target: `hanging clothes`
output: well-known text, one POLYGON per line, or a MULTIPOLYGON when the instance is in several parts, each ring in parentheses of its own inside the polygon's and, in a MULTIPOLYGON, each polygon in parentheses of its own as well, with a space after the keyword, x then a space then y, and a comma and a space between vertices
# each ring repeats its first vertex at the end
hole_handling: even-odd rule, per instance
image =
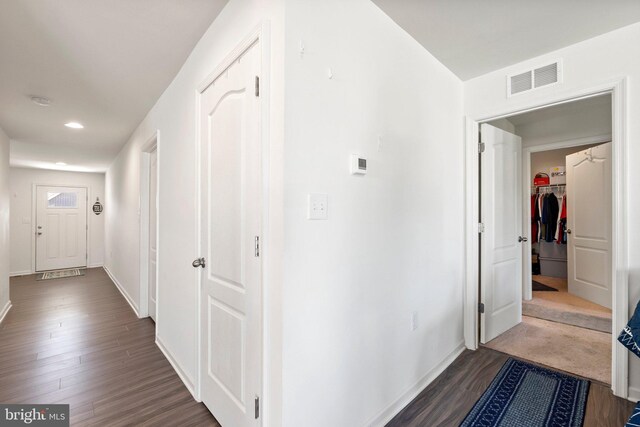
POLYGON ((563 204, 564 196, 565 195, 561 196, 558 202, 559 204, 559 211, 557 219, 556 228, 556 230, 554 236, 554 240, 558 243, 559 243, 559 239, 561 232, 562 234, 561 219, 563 211, 563 204))
POLYGON ((539 218, 537 206, 538 206, 538 194, 533 194, 531 197, 531 225, 532 243, 538 243, 538 226, 539 218))
POLYGON ((561 210, 559 215, 558 224, 558 230, 557 234, 556 243, 561 244, 567 244, 567 235, 566 231, 567 227, 567 198, 565 194, 562 198, 561 210))
POLYGON ((559 210, 559 206, 557 198, 554 193, 550 193, 545 196, 543 208, 542 221, 545 225, 545 231, 544 240, 548 242, 553 242, 555 239, 555 233, 557 225, 557 219, 559 210))

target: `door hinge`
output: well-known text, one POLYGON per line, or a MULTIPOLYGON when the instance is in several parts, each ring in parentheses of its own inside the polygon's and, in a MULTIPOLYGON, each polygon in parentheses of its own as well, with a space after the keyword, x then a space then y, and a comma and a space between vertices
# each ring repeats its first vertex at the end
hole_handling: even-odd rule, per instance
POLYGON ((259 236, 255 236, 254 246, 255 252, 255 257, 259 257, 260 255, 260 238, 259 236))
POLYGON ((256 396, 254 401, 254 405, 255 419, 258 419, 260 415, 260 398, 257 396, 256 396))
POLYGON ((478 306, 478 312, 482 314, 485 312, 485 307, 484 303, 479 303, 478 306))
POLYGON ((480 234, 484 232, 485 230, 484 224, 482 223, 478 223, 478 233, 480 234))
POLYGON ((480 142, 478 145, 478 153, 483 153, 485 150, 485 143, 480 142))
POLYGON ((258 97, 259 97, 260 93, 260 81, 259 76, 256 76, 255 79, 255 96, 258 97))

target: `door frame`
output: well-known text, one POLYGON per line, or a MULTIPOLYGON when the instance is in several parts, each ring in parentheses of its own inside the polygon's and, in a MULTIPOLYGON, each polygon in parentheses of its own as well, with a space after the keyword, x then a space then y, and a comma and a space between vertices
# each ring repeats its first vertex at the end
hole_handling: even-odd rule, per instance
MULTIPOLYGON (((157 149, 157 165, 156 176, 157 180, 156 197, 159 195, 160 183, 159 177, 160 163, 160 131, 156 130, 150 138, 144 143, 140 149, 140 178, 139 183, 140 187, 139 208, 140 215, 139 219, 140 223, 139 236, 139 276, 140 288, 139 292, 140 298, 138 310, 138 314, 139 318, 149 317, 149 307, 148 303, 149 293, 149 253, 150 247, 149 243, 150 211, 149 207, 150 197, 150 182, 149 178, 150 170, 150 153, 157 149)), ((160 249, 158 244, 159 240, 159 209, 156 213, 156 279, 156 332, 159 319, 157 307, 159 299, 158 290, 159 267, 158 258, 160 249)))
POLYGON ((465 233, 464 326, 464 338, 466 347, 472 350, 478 349, 479 337, 479 259, 480 255, 478 227, 479 221, 479 159, 478 146, 479 124, 486 122, 548 107, 606 94, 610 94, 612 98, 612 136, 613 204, 612 265, 612 381, 611 388, 616 396, 627 398, 629 394, 628 379, 628 353, 623 347, 616 344, 617 331, 623 330, 628 318, 629 307, 628 282, 627 191, 626 154, 628 150, 628 138, 627 134, 628 112, 627 77, 562 92, 555 92, 532 99, 519 108, 503 107, 501 111, 490 114, 465 117, 465 140, 464 144, 465 170, 465 233))
MULTIPOLYGON (((612 134, 604 134, 595 136, 554 142, 523 148, 523 195, 530 195, 531 185, 533 178, 531 171, 531 154, 540 152, 556 150, 566 148, 579 147, 587 145, 600 144, 612 142, 612 134)), ((522 294, 524 300, 532 300, 532 271, 529 267, 531 264, 532 254, 531 256, 532 240, 530 237, 525 244, 525 251, 523 255, 523 285, 522 294)), ((530 215, 530 204, 526 196, 523 199, 523 230, 526 236, 532 237, 530 215)))
MULTIPOLYGON (((268 286, 268 265, 270 258, 271 250, 269 230, 269 189, 270 107, 270 26, 268 21, 263 21, 248 34, 219 64, 202 82, 196 90, 195 97, 196 110, 195 161, 196 220, 195 259, 199 255, 201 248, 201 208, 202 204, 201 189, 201 134, 200 129, 201 97, 204 92, 239 56, 256 42, 260 42, 261 56, 260 97, 262 98, 261 113, 262 163, 262 189, 261 260, 262 311, 261 315, 262 337, 260 360, 261 371, 260 412, 259 423, 263 424, 265 419, 269 418, 267 389, 269 391, 268 374, 268 337, 266 332, 268 328, 267 321, 268 307, 266 303, 268 286)), ((197 287, 197 314, 196 319, 197 341, 197 375, 195 387, 195 396, 197 401, 202 401, 201 390, 203 374, 201 357, 203 344, 201 337, 202 299, 202 281, 200 269, 194 269, 194 281, 197 287)))
POLYGON ((87 195, 86 218, 87 223, 86 234, 86 249, 85 253, 86 259, 86 268, 90 268, 89 260, 91 253, 91 241, 90 237, 92 228, 90 224, 89 207, 89 203, 92 197, 91 187, 86 185, 60 185, 54 184, 32 183, 32 203, 31 222, 32 226, 31 239, 31 273, 34 275, 37 271, 36 261, 37 251, 36 247, 37 243, 36 239, 37 225, 37 187, 51 187, 74 188, 82 188, 86 189, 87 195))

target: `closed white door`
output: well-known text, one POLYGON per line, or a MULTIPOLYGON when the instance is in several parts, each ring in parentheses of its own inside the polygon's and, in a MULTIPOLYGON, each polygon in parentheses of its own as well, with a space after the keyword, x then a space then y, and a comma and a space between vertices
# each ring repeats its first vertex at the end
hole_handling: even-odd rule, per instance
POLYGON ((202 93, 200 122, 201 142, 201 255, 204 259, 201 274, 201 385, 202 399, 223 427, 241 427, 258 425, 256 406, 261 387, 261 316, 261 259, 257 244, 261 234, 261 156, 260 99, 255 90, 256 76, 260 75, 260 47, 257 42, 247 50, 202 93))
POLYGON ((522 276, 523 241, 522 230, 521 138, 517 136, 487 124, 481 124, 481 141, 484 145, 484 151, 481 155, 481 218, 484 228, 481 238, 481 301, 484 305, 484 311, 481 315, 481 342, 486 343, 521 322, 522 276))
POLYGON ((149 280, 149 288, 148 292, 149 300, 148 305, 149 311, 149 315, 155 322, 156 316, 157 269, 157 149, 150 153, 149 174, 149 268, 148 274, 149 280))
POLYGON ((82 188, 47 186, 36 186, 36 271, 43 271, 87 266, 87 188, 82 188))
POLYGON ((567 183, 566 190, 567 194, 568 280, 568 289, 570 293, 611 309, 612 303, 611 272, 612 200, 611 142, 566 156, 567 183))

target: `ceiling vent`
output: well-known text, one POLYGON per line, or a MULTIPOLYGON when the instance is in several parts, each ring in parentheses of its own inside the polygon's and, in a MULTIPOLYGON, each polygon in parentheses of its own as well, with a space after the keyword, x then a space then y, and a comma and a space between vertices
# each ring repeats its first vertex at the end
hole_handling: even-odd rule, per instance
POLYGON ((539 88, 555 84, 561 82, 561 65, 560 61, 556 61, 556 62, 517 74, 507 76, 507 91, 508 97, 523 93, 539 88))

